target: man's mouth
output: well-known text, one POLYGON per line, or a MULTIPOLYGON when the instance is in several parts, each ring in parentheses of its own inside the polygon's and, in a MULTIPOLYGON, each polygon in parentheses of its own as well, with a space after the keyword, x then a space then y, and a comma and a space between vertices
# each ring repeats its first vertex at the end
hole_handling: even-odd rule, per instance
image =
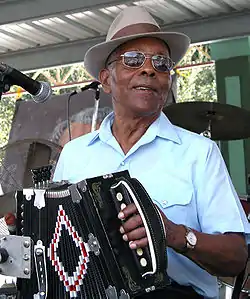
POLYGON ((151 91, 155 92, 156 90, 153 88, 149 86, 135 86, 134 89, 138 90, 147 91, 151 91))

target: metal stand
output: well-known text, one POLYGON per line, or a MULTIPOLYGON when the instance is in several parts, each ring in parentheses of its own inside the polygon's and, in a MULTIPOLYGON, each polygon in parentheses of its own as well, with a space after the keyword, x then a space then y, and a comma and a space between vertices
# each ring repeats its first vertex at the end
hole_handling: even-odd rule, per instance
POLYGON ((212 138, 212 135, 211 122, 213 120, 209 119, 208 124, 208 125, 205 131, 200 134, 201 135, 210 139, 212 138))
POLYGON ((95 98, 94 111, 92 119, 91 132, 95 131, 96 130, 98 115, 99 104, 100 98, 100 90, 98 86, 95 89, 95 98))

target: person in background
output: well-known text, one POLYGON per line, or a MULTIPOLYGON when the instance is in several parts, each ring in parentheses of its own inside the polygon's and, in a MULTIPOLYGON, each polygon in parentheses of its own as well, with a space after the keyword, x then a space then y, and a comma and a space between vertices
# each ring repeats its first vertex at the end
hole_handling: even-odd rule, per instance
MULTIPOLYGON (((94 114, 94 109, 93 107, 89 107, 73 115, 70 119, 70 127, 71 139, 73 139, 91 132, 92 118, 93 112, 94 114)), ((69 121, 65 120, 61 122, 54 128, 54 130, 52 134, 51 141, 63 147, 66 143, 70 141, 70 139, 68 127, 68 122, 69 121)), ((102 107, 104 108, 99 108, 98 112, 96 129, 99 129, 100 125, 102 121, 112 110, 110 107, 102 107)))

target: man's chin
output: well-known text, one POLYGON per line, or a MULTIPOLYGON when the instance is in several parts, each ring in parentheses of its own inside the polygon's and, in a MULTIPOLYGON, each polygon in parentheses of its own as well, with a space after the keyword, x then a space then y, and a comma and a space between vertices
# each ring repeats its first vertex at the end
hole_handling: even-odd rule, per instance
POLYGON ((159 115, 161 111, 161 110, 158 106, 157 110, 156 108, 149 107, 151 108, 145 108, 137 107, 133 109, 133 111, 135 114, 136 115, 143 117, 143 116, 146 117, 150 116, 159 115))

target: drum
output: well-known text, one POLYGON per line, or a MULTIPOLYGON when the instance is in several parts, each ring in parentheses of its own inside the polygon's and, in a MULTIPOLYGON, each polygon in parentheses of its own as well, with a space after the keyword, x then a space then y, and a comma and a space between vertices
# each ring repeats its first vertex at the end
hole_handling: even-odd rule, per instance
MULTIPOLYGON (((245 275, 243 283, 242 292, 243 293, 240 298, 250 298, 250 260, 249 260, 246 268, 245 275)), ((240 196, 240 200, 243 208, 246 214, 248 220, 250 223, 250 205, 249 196, 240 196)), ((222 283, 223 284, 231 288, 234 288, 236 277, 220 277, 219 279, 222 283)), ((248 246, 248 254, 250 258, 250 246, 248 246)))

